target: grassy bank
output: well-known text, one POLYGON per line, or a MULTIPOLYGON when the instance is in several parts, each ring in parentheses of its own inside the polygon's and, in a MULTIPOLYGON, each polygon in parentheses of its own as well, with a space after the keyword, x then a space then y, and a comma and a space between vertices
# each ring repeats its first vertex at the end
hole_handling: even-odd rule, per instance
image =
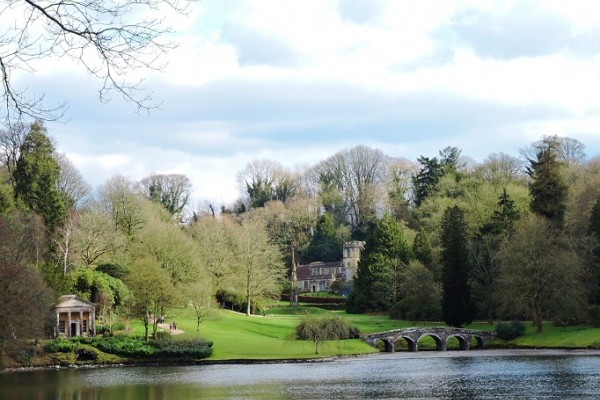
MULTIPOLYGON (((218 310, 197 329, 195 316, 192 309, 173 309, 167 315, 167 322, 177 321, 177 327, 185 333, 171 337, 175 341, 191 339, 205 339, 213 342, 212 354, 206 361, 246 360, 307 359, 312 358, 377 353, 377 349, 371 347, 359 339, 331 341, 319 346, 319 354, 315 355, 313 342, 291 340, 293 329, 306 313, 319 314, 332 312, 309 306, 293 308, 279 304, 277 308, 271 308, 265 316, 249 316, 226 310, 218 310)), ((533 348, 600 349, 600 328, 578 326, 561 328, 546 322, 542 333, 537 333, 531 324, 527 322, 525 335, 510 341, 494 339, 490 348, 533 348)), ((37 346, 34 350, 35 356, 33 362, 22 363, 14 359, 4 366, 35 365, 39 366, 50 365, 136 363, 143 361, 107 354, 97 349, 98 357, 96 361, 78 362, 73 353, 61 353, 39 354, 41 347, 37 346)), ((341 310, 334 312, 345 317, 364 334, 414 326, 439 326, 444 324, 437 322, 416 322, 392 320, 385 315, 361 315, 347 314, 341 310)), ((131 335, 143 335, 143 328, 140 322, 132 320, 128 331, 117 333, 131 335)), ((435 345, 433 339, 425 337, 419 341, 419 350, 433 349, 435 345)), ((482 330, 493 330, 495 326, 477 321, 466 328, 482 330)), ((448 349, 458 348, 458 341, 455 339, 448 339, 448 349)), ((403 340, 395 346, 401 350, 403 340)))
MULTIPOLYGON (((213 342, 213 353, 209 360, 289 359, 302 359, 315 357, 313 344, 309 342, 290 340, 293 329, 307 312, 319 314, 329 312, 313 307, 292 308, 282 306, 268 310, 267 316, 249 316, 225 310, 216 310, 215 315, 201 325, 200 332, 196 332, 196 323, 191 310, 181 309, 173 310, 168 318, 177 321, 178 327, 186 332, 176 338, 202 337, 213 342)), ((561 328, 546 322, 543 333, 536 333, 534 327, 528 322, 525 335, 510 341, 494 339, 491 348, 589 348, 600 349, 600 328, 580 326, 561 328)), ((363 334, 414 326, 439 326, 444 324, 439 322, 416 322, 391 320, 387 315, 359 315, 336 311, 335 313, 347 317, 363 334)), ((321 347, 319 357, 373 353, 378 351, 358 339, 356 340, 332 341, 321 347)), ((495 326, 482 322, 476 322, 466 327, 471 329, 486 330, 493 330, 495 326)), ((434 347, 433 339, 425 337, 419 343, 419 348, 423 350, 434 347)), ((450 339, 448 345, 449 350, 459 345, 450 339)))

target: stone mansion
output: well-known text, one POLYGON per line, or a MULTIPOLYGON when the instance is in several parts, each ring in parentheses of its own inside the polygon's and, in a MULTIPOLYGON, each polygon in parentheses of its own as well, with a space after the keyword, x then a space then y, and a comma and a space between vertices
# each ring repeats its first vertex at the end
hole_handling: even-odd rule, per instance
POLYGON ((308 292, 327 291, 331 288, 331 284, 336 281, 345 282, 352 281, 356 273, 361 251, 364 246, 364 241, 350 241, 343 244, 343 257, 341 261, 333 262, 319 262, 319 261, 297 266, 297 288, 302 292, 308 292))

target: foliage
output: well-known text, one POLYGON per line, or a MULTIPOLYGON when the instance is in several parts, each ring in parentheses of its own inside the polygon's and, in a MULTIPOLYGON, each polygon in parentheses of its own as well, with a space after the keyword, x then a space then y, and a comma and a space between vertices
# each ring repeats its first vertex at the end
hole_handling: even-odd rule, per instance
POLYGON ((152 341, 150 343, 155 349, 152 355, 155 358, 160 358, 165 359, 169 358, 174 359, 199 359, 209 357, 212 353, 212 342, 194 339, 182 340, 165 339, 152 341))
POLYGON ((543 146, 538 150, 536 155, 537 159, 529 159, 530 166, 526 169, 532 180, 529 186, 532 198, 531 205, 531 210, 536 213, 551 220, 558 227, 564 226, 564 220, 568 187, 564 181, 561 170, 563 164, 557 160, 557 144, 552 141, 545 141, 543 146))
POLYGON ((387 213, 376 225, 372 234, 368 239, 362 252, 354 285, 354 289, 348 299, 347 310, 351 312, 359 312, 386 311, 399 300, 398 284, 401 272, 408 264, 412 258, 412 253, 407 241, 402 225, 387 213))
POLYGON ((157 330, 159 317, 163 314, 166 308, 173 305, 177 299, 176 291, 167 272, 160 267, 154 260, 146 258, 140 258, 133 263, 131 267, 131 272, 126 282, 133 294, 133 300, 130 309, 130 313, 141 320, 145 329, 144 336, 147 341, 149 334, 149 329, 152 328, 152 335, 155 335, 157 330))
POLYGON ((315 232, 311 239, 306 255, 307 261, 312 262, 316 261, 329 262, 339 261, 342 257, 342 251, 344 240, 344 238, 340 236, 335 226, 334 219, 329 213, 324 213, 320 218, 316 226, 315 232))
POLYGON ((525 326, 523 322, 519 320, 513 320, 509 322, 498 322, 495 329, 496 335, 498 338, 506 340, 511 340, 524 335, 526 330, 525 326))
POLYGON ((448 325, 458 327, 471 322, 473 317, 473 311, 470 288, 468 282, 470 267, 468 259, 468 245, 467 229, 464 212, 456 206, 445 210, 442 222, 441 242, 442 246, 442 263, 443 267, 442 276, 443 291, 442 306, 442 315, 444 320, 448 325))
POLYGON ((433 265, 434 261, 433 256, 433 251, 430 243, 429 238, 426 232, 423 228, 420 228, 417 233, 414 240, 412 249, 415 259, 422 263, 426 267, 433 270, 433 265))
POLYGON ((406 319, 414 321, 439 321, 441 314, 441 285, 435 280, 432 272, 418 261, 412 261, 406 269, 401 272, 399 283, 400 300, 395 304, 390 313, 390 316, 395 319, 406 319))
POLYGON ((14 194, 18 205, 38 213, 42 218, 47 229, 51 234, 61 224, 65 215, 65 207, 64 200, 57 189, 57 185, 60 174, 60 168, 53 155, 54 148, 50 140, 46 135, 45 127, 39 121, 32 124, 29 132, 25 137, 20 148, 20 155, 16 163, 16 167, 13 178, 15 183, 14 194))
POLYGON ((234 249, 235 253, 234 262, 238 280, 236 287, 239 292, 243 294, 246 305, 246 314, 250 316, 252 302, 267 298, 275 298, 280 294, 280 285, 285 275, 285 269, 282 262, 282 257, 278 247, 270 242, 269 237, 261 221, 254 219, 247 219, 237 230, 235 237, 236 241, 234 249))
MULTIPOLYGON (((52 308, 56 298, 46 285, 38 271, 32 268, 19 265, 11 261, 0 261, 0 356, 6 344, 13 342, 19 338, 44 337, 54 324, 50 322, 55 318, 52 308)), ((5 238, 0 237, 0 242, 5 238)))
POLYGON ((69 353, 74 351, 78 344, 77 342, 67 339, 62 338, 58 338, 49 342, 44 346, 44 350, 51 353, 55 353, 60 352, 65 353, 69 353))
POLYGON ((312 315, 304 318, 296 327, 294 331, 294 338, 298 340, 312 340, 315 344, 315 354, 318 354, 318 346, 327 340, 334 340, 356 338, 360 337, 360 332, 355 328, 351 324, 348 320, 340 316, 324 315, 312 315))
POLYGON ((532 214, 519 222, 513 235, 502 247, 499 255, 501 264, 499 284, 500 302, 505 315, 512 317, 524 314, 532 318, 537 330, 541 331, 543 318, 559 319, 576 317, 580 312, 584 301, 582 279, 582 265, 581 260, 568 239, 548 219, 532 214))
POLYGON ((421 156, 417 160, 421 165, 419 173, 414 176, 413 179, 414 203, 418 208, 423 202, 423 201, 438 191, 438 184, 444 173, 444 169, 442 163, 440 163, 437 157, 429 158, 421 156))

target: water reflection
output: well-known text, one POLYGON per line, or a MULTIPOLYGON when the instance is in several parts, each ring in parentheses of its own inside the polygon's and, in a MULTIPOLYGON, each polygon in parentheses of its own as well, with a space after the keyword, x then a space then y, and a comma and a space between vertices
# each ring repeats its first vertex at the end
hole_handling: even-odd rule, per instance
POLYGON ((121 399, 126 400, 149 399, 299 399, 384 399, 401 398, 478 399, 527 398, 539 399, 578 398, 600 398, 600 356, 509 357, 499 356, 466 357, 459 352, 442 355, 425 354, 412 356, 385 355, 320 363, 289 364, 225 365, 178 367, 139 367, 84 370, 41 371, 0 374, 0 399, 64 399, 75 400, 121 399))

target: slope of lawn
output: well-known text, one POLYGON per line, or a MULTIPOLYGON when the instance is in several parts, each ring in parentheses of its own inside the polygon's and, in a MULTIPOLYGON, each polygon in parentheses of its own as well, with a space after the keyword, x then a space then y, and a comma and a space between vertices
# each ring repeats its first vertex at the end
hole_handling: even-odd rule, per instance
MULTIPOLYGON (((200 336, 213 342, 213 353, 209 360, 291 359, 299 359, 373 353, 378 351, 359 339, 349 340, 331 341, 319 346, 319 354, 315 355, 314 342, 291 340, 293 330, 305 314, 317 314, 332 312, 347 318, 364 334, 415 326, 444 326, 442 322, 417 322, 392 320, 385 315, 348 314, 342 311, 326 311, 312 307, 278 307, 278 309, 271 308, 265 316, 249 316, 226 310, 216 310, 213 315, 202 323, 199 333, 196 329, 195 316, 192 309, 172 309, 167 318, 167 322, 177 321, 177 327, 186 332, 173 338, 182 339, 200 336)), ((563 328, 554 326, 550 323, 545 324, 543 333, 536 333, 531 323, 527 323, 527 330, 525 336, 509 341, 494 339, 491 347, 502 348, 600 348, 600 328, 595 328, 580 326, 563 328)), ((434 348, 433 338, 425 337, 419 341, 419 349, 424 350, 434 348)), ((466 327, 470 329, 492 330, 496 327, 479 321, 466 327)), ((133 323, 134 334, 143 334, 143 329, 139 323, 133 323)), ((448 343, 449 349, 458 346, 451 339, 448 343)), ((403 347, 398 342, 398 348, 403 347)))
MULTIPOLYGON (((315 355, 314 343, 309 341, 299 341, 291 340, 293 329, 301 319, 303 315, 283 315, 269 314, 265 317, 261 316, 250 316, 226 310, 218 310, 208 319, 201 324, 200 331, 196 331, 196 321, 192 309, 173 309, 167 317, 167 323, 173 320, 177 321, 177 328, 186 332, 173 338, 180 339, 200 336, 213 342, 213 353, 209 360, 262 359, 299 359, 345 355, 373 353, 377 351, 359 339, 331 341, 319 346, 319 354, 315 355)), ((139 331, 139 325, 134 331, 139 331)))

